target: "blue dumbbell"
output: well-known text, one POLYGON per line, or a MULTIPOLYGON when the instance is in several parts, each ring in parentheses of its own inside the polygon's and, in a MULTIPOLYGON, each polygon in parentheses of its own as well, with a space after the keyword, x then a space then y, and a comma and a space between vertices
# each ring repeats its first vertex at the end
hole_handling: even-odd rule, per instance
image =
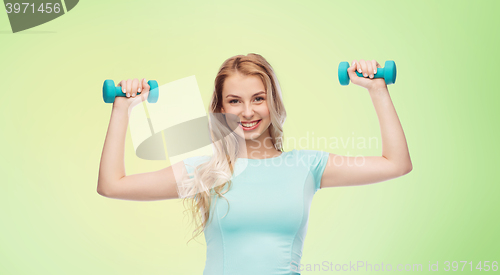
MULTIPOLYGON (((126 93, 122 93, 122 87, 116 87, 113 80, 108 79, 104 81, 103 88, 103 98, 105 103, 113 103, 115 99, 116 96, 126 97, 126 93)), ((150 87, 150 89, 148 97, 148 102, 151 103, 156 103, 158 100, 159 94, 159 90, 157 81, 153 80, 148 80, 148 84, 150 87)))
MULTIPOLYGON (((388 59, 385 63, 384 68, 377 68, 377 72, 373 78, 384 78, 387 85, 395 83, 396 77, 396 66, 394 61, 388 59)), ((345 62, 340 62, 338 69, 338 76, 340 84, 344 86, 349 84, 350 80, 347 70, 350 66, 348 62, 344 61, 345 62)), ((362 73, 355 71, 359 77, 364 77, 362 73)))

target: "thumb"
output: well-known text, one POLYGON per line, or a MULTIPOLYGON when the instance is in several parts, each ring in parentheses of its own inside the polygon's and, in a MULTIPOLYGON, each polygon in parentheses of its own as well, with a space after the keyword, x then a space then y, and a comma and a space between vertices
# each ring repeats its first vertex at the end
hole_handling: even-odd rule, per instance
POLYGON ((149 94, 150 90, 149 92, 149 85, 146 91, 146 87, 143 91, 144 92, 140 94, 141 100, 142 101, 144 101, 148 99, 149 94))
POLYGON ((352 81, 353 78, 357 78, 359 77, 355 72, 357 69, 358 63, 354 60, 351 65, 347 70, 349 77, 352 81))
POLYGON ((150 87, 145 78, 144 77, 142 82, 143 92, 149 91, 150 89, 150 87))

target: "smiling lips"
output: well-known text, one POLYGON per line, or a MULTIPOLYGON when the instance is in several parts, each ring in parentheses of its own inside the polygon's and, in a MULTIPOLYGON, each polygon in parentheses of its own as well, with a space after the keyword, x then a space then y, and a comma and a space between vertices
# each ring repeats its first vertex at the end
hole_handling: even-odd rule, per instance
POLYGON ((259 124, 260 126, 261 120, 254 120, 256 121, 248 122, 240 122, 239 124, 243 129, 244 130, 252 130, 258 127, 259 124))

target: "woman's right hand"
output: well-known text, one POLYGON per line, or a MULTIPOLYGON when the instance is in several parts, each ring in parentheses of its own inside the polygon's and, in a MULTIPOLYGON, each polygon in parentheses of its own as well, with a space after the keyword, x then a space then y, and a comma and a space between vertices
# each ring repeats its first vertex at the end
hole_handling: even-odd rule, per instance
POLYGON ((114 107, 119 106, 119 107, 128 109, 130 111, 135 106, 148 98, 150 87, 144 77, 141 82, 136 78, 133 79, 123 80, 118 83, 117 87, 122 87, 121 91, 127 95, 124 97, 116 96, 113 105, 114 107))

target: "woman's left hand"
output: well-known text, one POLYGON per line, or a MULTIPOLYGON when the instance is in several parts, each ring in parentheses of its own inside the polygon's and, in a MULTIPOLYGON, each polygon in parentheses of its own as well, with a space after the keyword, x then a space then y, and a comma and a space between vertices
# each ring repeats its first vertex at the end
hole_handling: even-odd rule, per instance
POLYGON ((362 59, 358 61, 354 60, 351 65, 347 70, 350 80, 352 83, 370 90, 381 88, 387 88, 384 78, 373 78, 373 77, 377 71, 377 68, 381 68, 380 64, 376 60, 366 61, 362 59), (360 77, 354 72, 357 71, 362 73, 364 77, 360 77))

